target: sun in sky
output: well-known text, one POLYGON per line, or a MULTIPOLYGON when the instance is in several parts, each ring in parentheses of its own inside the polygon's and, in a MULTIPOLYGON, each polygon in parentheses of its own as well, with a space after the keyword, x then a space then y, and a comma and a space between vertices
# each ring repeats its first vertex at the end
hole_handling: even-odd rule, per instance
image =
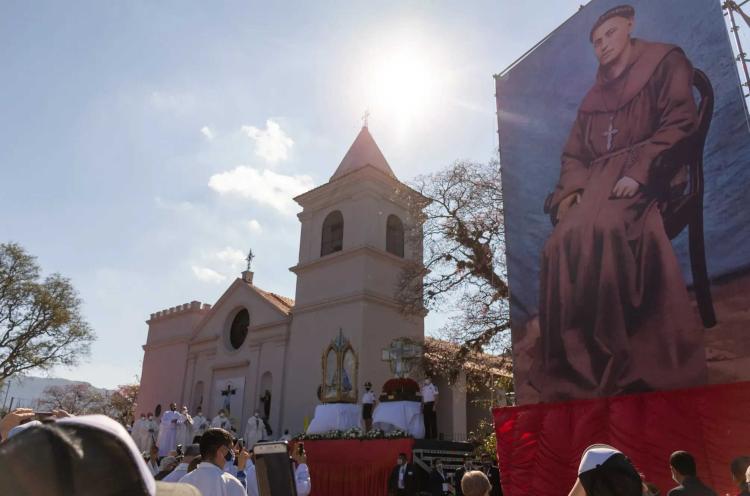
POLYGON ((386 37, 380 36, 376 42, 368 43, 356 65, 359 93, 355 98, 361 112, 367 109, 378 123, 388 123, 388 127, 398 138, 404 138, 414 132, 422 124, 436 118, 438 110, 449 91, 451 83, 451 70, 446 60, 446 52, 440 45, 439 41, 423 30, 411 26, 397 31, 386 37))

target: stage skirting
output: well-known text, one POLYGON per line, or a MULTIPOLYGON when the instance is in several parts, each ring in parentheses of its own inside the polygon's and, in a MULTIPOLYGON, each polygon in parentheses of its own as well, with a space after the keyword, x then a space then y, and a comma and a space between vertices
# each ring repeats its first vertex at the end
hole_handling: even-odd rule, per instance
POLYGON ((739 493, 731 478, 729 465, 734 456, 750 455, 750 382, 669 391, 553 404, 539 404, 493 409, 504 496, 566 496, 574 483, 581 454, 586 447, 595 443, 610 443, 629 457, 647 481, 655 483, 663 494, 677 485, 672 481, 669 466, 669 455, 676 450, 687 450, 695 456, 700 477, 720 495, 739 493))
POLYGON ((304 441, 308 464, 311 473, 312 491, 311 496, 383 496, 387 494, 387 482, 391 471, 396 464, 399 453, 405 452, 411 462, 414 439, 356 440, 320 440, 304 441))

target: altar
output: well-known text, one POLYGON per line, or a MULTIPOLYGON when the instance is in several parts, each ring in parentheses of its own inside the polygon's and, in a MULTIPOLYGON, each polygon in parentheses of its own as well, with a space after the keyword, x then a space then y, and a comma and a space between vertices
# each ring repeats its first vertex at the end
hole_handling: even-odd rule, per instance
POLYGON ((387 433, 396 430, 400 430, 407 433, 415 439, 422 439, 425 435, 425 431, 422 410, 422 403, 413 401, 389 401, 379 403, 374 411, 373 418, 373 427, 382 430, 387 433))
POLYGON ((358 404, 344 403, 334 403, 330 404, 321 404, 316 406, 314 416, 305 433, 312 434, 323 434, 332 430, 345 431, 354 428, 362 428, 361 413, 361 408, 358 404))

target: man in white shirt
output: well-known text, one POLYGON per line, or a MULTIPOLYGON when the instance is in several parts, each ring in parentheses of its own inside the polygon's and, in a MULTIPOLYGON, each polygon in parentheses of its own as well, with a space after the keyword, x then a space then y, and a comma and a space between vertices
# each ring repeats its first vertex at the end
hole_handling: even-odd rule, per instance
MULTIPOLYGON (((204 433, 200 442, 200 452, 202 461, 195 470, 182 477, 179 482, 190 484, 198 488, 203 496, 247 496, 244 485, 237 478, 223 470, 226 461, 232 460, 235 455, 232 436, 227 431, 217 428, 211 428, 204 433)), ((240 456, 240 466, 244 467, 249 454, 243 450, 240 456)))
POLYGON ((423 411, 425 431, 425 439, 437 439, 437 425, 436 410, 438 398, 438 389, 432 382, 431 378, 429 376, 424 379, 424 384, 421 390, 423 405, 423 411))
POLYGON ((179 482, 181 478, 187 474, 188 466, 193 459, 200 454, 200 448, 198 444, 192 444, 184 447, 184 455, 178 466, 170 473, 161 480, 164 482, 179 482))
POLYGON ((139 450, 143 453, 148 451, 147 438, 147 431, 146 426, 147 422, 145 413, 141 413, 140 418, 134 421, 131 432, 130 433, 135 443, 139 450))
POLYGON ((373 419, 372 418, 373 411, 376 401, 375 395, 372 391, 372 385, 369 381, 364 384, 365 392, 362 397, 362 417, 365 427, 365 432, 369 432, 372 428, 373 419))

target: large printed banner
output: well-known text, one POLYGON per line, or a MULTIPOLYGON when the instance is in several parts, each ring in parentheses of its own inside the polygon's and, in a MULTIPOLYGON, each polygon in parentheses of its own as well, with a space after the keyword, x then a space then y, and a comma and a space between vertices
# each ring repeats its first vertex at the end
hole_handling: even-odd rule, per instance
POLYGON ((735 457, 749 454, 750 436, 745 413, 750 407, 750 382, 681 390, 547 404, 532 404, 519 407, 497 408, 493 410, 498 445, 497 449, 502 479, 502 488, 504 496, 567 496, 575 481, 581 456, 589 445, 601 443, 612 445, 628 456, 646 481, 656 485, 663 496, 676 485, 669 469, 669 456, 676 450, 688 450, 695 458, 699 477, 720 495, 737 494, 739 490, 731 475, 730 464, 735 457))
POLYGON ((719 0, 634 0, 627 6, 615 0, 596 0, 589 3, 510 69, 495 77, 505 211, 516 393, 519 403, 545 402, 681 388, 750 379, 750 156, 748 121, 730 43, 719 0))

